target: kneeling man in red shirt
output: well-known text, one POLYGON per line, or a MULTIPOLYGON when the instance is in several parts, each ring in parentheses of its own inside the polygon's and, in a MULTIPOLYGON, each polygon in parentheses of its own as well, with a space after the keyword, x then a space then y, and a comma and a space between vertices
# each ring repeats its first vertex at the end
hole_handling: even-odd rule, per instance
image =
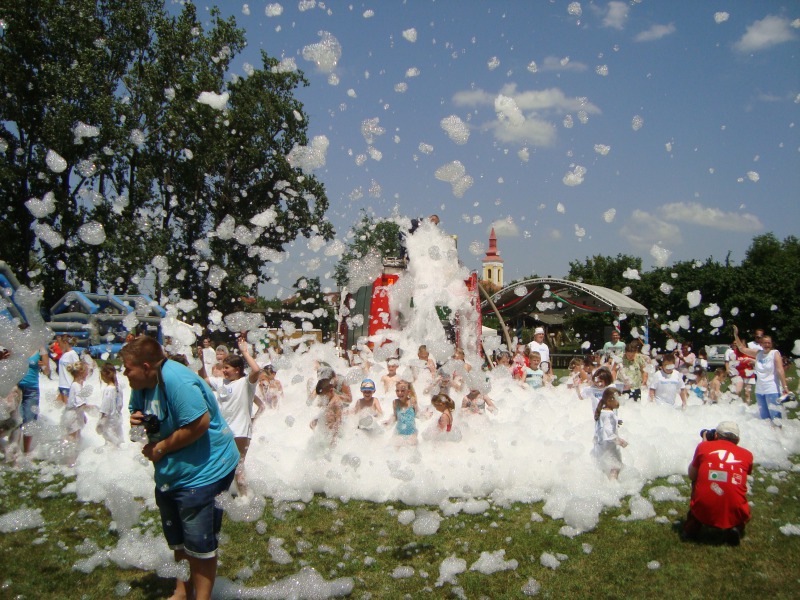
POLYGON ((751 518, 750 508, 746 498, 747 486, 747 476, 752 473, 753 456, 751 452, 739 446, 739 427, 734 421, 723 421, 713 430, 702 430, 703 441, 697 447, 687 473, 692 481, 692 492, 689 512, 683 527, 684 538, 695 539, 704 525, 724 530, 727 543, 737 546, 744 533, 745 525, 751 518))

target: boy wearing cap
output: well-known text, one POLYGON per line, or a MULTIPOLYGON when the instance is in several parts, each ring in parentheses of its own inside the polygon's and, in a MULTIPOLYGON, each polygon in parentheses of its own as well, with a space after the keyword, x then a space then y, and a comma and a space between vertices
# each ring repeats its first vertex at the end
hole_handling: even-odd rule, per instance
POLYGON ((692 482, 692 492, 689 511, 683 526, 683 538, 695 539, 704 525, 724 530, 727 544, 738 545, 751 515, 746 496, 747 488, 747 476, 752 473, 753 456, 751 452, 739 446, 739 427, 734 421, 722 421, 717 427, 715 433, 704 430, 701 434, 704 440, 696 448, 693 460, 688 469, 688 474, 692 482))
POLYGON ((380 403, 375 396, 376 386, 373 380, 369 379, 364 379, 361 383, 360 390, 362 394, 361 398, 355 402, 352 410, 352 414, 356 414, 365 409, 372 409, 376 415, 382 415, 382 411, 380 403))

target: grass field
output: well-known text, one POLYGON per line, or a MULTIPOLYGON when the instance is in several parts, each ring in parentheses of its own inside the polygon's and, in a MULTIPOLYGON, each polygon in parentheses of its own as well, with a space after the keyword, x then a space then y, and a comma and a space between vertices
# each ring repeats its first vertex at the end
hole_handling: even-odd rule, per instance
MULTIPOLYGON (((799 523, 800 467, 790 471, 770 472, 757 468, 751 483, 754 518, 740 548, 727 547, 711 531, 702 543, 681 543, 674 527, 686 511, 686 501, 652 502, 657 516, 632 522, 617 518, 632 513, 626 498, 620 507, 605 512, 596 530, 571 538, 559 533, 563 523, 544 516, 541 504, 486 505, 481 513, 444 517, 436 534, 418 535, 398 521, 398 513, 411 507, 355 501, 343 502, 317 496, 307 503, 268 504, 257 522, 224 522, 219 575, 244 586, 248 598, 326 597, 294 595, 267 586, 310 566, 326 579, 352 578, 352 598, 519 598, 538 588, 539 598, 759 598, 788 599, 800 597, 800 536, 781 533, 780 526, 799 523), (441 563, 451 555, 464 560, 467 571, 456 575, 457 582, 436 586, 441 563), (516 561, 516 567, 489 574, 469 569, 485 552, 494 553, 504 549, 492 562, 516 561)), ((39 508, 46 524, 39 528, 0 534, 0 598, 32 599, 69 598, 102 599, 116 598, 145 599, 169 597, 171 581, 142 570, 121 568, 112 562, 87 574, 74 569, 74 564, 120 543, 104 505, 78 503, 70 489, 70 480, 43 465, 26 470, 3 470, 0 488, 3 514, 22 508, 39 508)), ((689 496, 688 479, 673 478, 651 482, 642 495, 654 486, 678 488, 682 496, 689 496)), ((150 532, 160 544, 160 528, 156 513, 144 512, 138 529, 150 532)))

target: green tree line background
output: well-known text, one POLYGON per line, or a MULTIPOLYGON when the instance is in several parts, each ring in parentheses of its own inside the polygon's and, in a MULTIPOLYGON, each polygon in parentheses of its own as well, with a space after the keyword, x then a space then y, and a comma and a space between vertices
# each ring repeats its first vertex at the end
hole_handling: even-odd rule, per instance
POLYGON ((261 61, 242 76, 229 72, 229 66, 246 44, 244 30, 212 8, 201 21, 192 2, 166 9, 164 0, 44 0, 0 3, 0 175, 2 257, 25 284, 42 284, 46 308, 71 289, 135 294, 144 278, 153 282, 157 301, 184 299, 196 305, 189 315, 203 323, 212 307, 227 312, 238 307, 239 297, 255 295, 259 284, 268 280, 264 265, 280 261, 284 246, 301 235, 333 239, 333 228, 325 216, 329 204, 322 184, 289 160, 293 148, 308 145, 308 120, 293 92, 308 84, 301 71, 283 68, 278 60, 261 53, 261 61), (199 102, 202 93, 212 94, 212 102, 199 102))

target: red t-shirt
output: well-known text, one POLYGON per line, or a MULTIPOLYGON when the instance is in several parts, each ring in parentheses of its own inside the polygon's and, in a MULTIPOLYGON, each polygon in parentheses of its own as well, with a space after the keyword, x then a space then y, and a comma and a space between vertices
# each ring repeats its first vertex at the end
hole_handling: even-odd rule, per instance
POLYGON ((750 509, 746 499, 747 483, 747 475, 752 472, 753 456, 751 452, 726 440, 702 442, 697 446, 692 464, 699 472, 694 484, 690 506, 690 510, 699 521, 705 525, 726 529, 746 523, 750 518, 750 509))
POLYGON ((738 375, 742 377, 745 381, 754 379, 754 373, 753 371, 755 363, 754 359, 741 352, 738 347, 734 347, 734 351, 738 362, 736 368, 738 375))

